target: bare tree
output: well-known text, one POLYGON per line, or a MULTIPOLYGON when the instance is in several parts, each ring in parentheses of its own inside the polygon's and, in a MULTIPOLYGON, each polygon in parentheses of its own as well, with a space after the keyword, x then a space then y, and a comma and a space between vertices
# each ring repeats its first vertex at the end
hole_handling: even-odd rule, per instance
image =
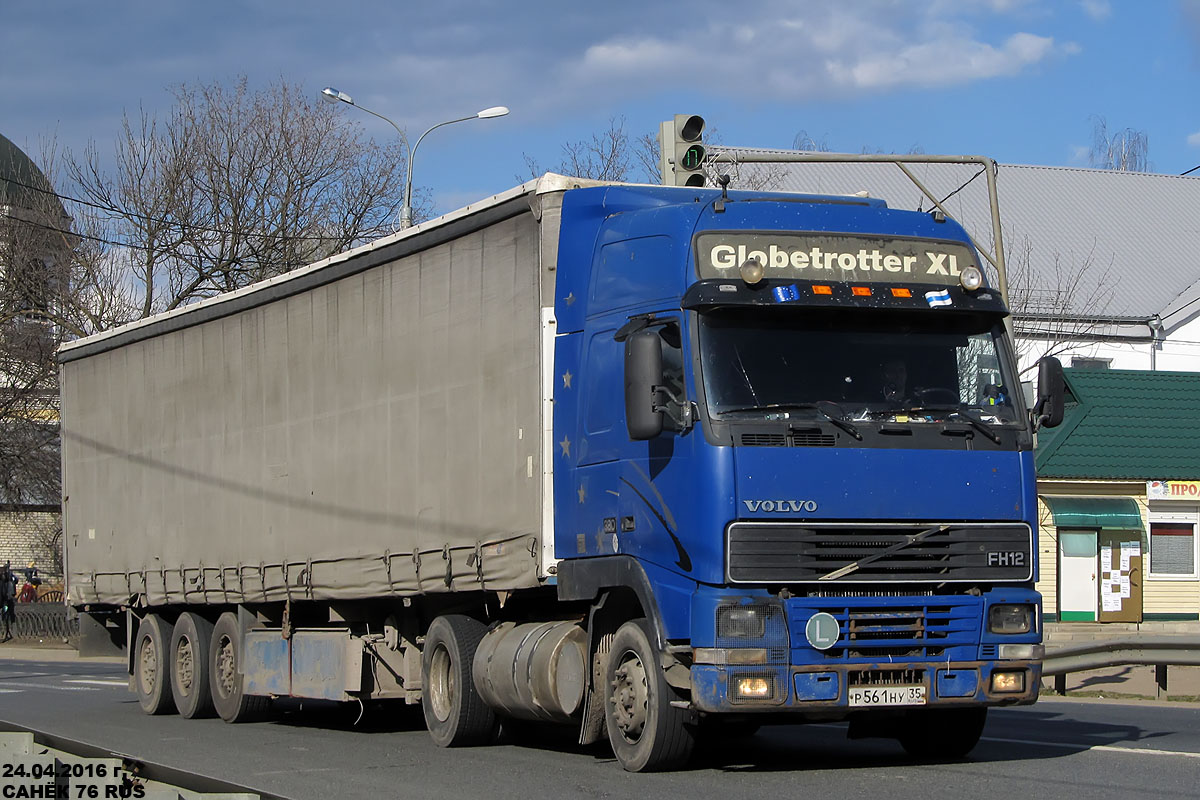
POLYGON ((1105 264, 1097 259, 1094 249, 1080 259, 1068 259, 1055 251, 1036 268, 1033 244, 1027 236, 1007 244, 1008 302, 1013 315, 1016 349, 1019 362, 1030 364, 1024 372, 1034 369, 1032 356, 1061 356, 1076 348, 1082 342, 1092 340, 1110 320, 1108 312, 1117 291, 1112 262, 1105 264))
POLYGON ((1089 165, 1095 168, 1119 171, 1144 172, 1150 171, 1151 167, 1148 160, 1148 138, 1145 132, 1127 128, 1109 134, 1105 117, 1093 117, 1093 144, 1089 154, 1089 165))
MULTIPOLYGON (((587 179, 620 182, 657 182, 659 165, 657 137, 646 135, 631 138, 627 130, 626 120, 623 116, 610 118, 608 127, 583 139, 564 143, 561 147, 561 159, 550 171, 587 179)), ((530 177, 537 177, 546 171, 533 156, 525 153, 524 158, 530 177)))
POLYGON ((174 88, 175 106, 162 118, 144 111, 123 120, 111 173, 94 143, 79 157, 67 156, 67 173, 88 205, 89 242, 117 243, 85 253, 77 277, 95 305, 81 310, 91 326, 104 327, 124 316, 143 317, 252 283, 318 260, 391 230, 391 223, 401 204, 405 161, 399 143, 383 147, 365 138, 359 125, 344 119, 340 108, 316 102, 295 86, 280 82, 256 93, 243 77, 230 88, 214 83, 174 88))

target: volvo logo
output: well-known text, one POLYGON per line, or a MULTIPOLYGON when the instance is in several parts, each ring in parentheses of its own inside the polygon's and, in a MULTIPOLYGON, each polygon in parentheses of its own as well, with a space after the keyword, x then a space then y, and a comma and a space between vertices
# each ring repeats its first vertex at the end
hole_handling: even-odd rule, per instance
POLYGON ((779 500, 742 500, 750 512, 794 513, 803 512, 813 513, 819 508, 817 502, 813 500, 798 500, 783 499, 779 500))

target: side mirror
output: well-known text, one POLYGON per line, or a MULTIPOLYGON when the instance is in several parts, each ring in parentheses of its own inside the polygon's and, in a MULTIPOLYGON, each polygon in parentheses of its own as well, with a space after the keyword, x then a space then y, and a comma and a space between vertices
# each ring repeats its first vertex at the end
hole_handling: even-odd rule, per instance
POLYGON ((662 432, 664 424, 655 387, 661 385, 663 380, 662 340, 656 330, 641 330, 626 338, 624 362, 625 413, 628 433, 632 440, 647 440, 655 437, 662 432))
POLYGON ((1038 361, 1039 373, 1037 391, 1038 400, 1034 409, 1035 427, 1053 428, 1061 424, 1064 415, 1065 389, 1063 369, 1059 360, 1053 357, 1045 357, 1038 361))

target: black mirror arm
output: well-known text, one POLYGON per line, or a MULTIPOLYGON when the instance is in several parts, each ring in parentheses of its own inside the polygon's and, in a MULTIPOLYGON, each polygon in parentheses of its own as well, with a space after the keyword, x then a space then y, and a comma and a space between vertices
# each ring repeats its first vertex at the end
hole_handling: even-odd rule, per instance
POLYGON ((655 404, 654 410, 666 413, 682 432, 689 430, 694 423, 694 406, 691 402, 681 399, 676 395, 665 385, 657 385, 652 388, 655 395, 660 392, 668 398, 670 403, 655 404))

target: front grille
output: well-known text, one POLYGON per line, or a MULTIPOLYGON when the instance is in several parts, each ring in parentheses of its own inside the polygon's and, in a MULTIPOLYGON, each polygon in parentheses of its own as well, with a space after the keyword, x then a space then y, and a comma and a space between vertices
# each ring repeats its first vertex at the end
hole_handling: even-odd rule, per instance
POLYGON ((901 670, 856 670, 847 672, 847 686, 889 686, 918 685, 923 684, 925 671, 921 669, 905 669, 901 670))
POLYGON ((820 583, 825 586, 870 583, 1014 582, 1031 580, 1033 558, 1031 529, 1024 524, 951 523, 943 525, 807 523, 735 522, 727 530, 728 576, 733 583, 820 583), (933 528, 933 532, 880 558, 879 554, 933 528))
POLYGON ((851 603, 839 607, 821 604, 815 608, 803 599, 794 600, 788 611, 791 630, 799 633, 793 637, 793 647, 803 647, 809 656, 824 661, 874 661, 974 659, 977 649, 981 604, 974 597, 958 602, 943 599, 935 603, 898 607, 851 603), (814 651, 807 646, 804 633, 806 623, 818 610, 831 614, 839 623, 840 635, 833 647, 823 651, 814 651))

